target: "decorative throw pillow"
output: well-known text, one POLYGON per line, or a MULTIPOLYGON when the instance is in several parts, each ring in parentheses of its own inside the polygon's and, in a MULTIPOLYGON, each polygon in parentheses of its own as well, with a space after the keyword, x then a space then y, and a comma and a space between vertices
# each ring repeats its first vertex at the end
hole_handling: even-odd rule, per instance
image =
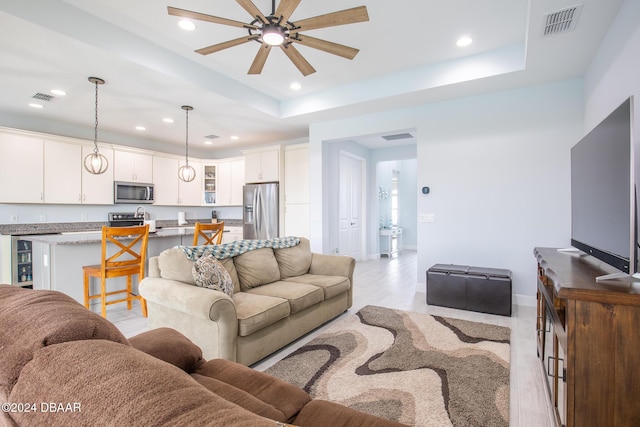
POLYGON ((192 272, 195 282, 197 286, 203 287, 223 292, 232 297, 234 289, 232 279, 228 272, 220 262, 211 255, 207 255, 198 259, 193 265, 192 272))

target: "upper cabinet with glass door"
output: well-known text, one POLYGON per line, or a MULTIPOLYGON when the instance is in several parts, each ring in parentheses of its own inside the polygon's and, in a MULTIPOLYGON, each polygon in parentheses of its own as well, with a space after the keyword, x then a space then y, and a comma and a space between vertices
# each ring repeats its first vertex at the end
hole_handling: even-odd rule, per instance
POLYGON ((204 189, 204 198, 203 203, 206 205, 215 205, 217 201, 217 171, 218 169, 217 164, 205 164, 203 169, 204 171, 203 181, 204 189))

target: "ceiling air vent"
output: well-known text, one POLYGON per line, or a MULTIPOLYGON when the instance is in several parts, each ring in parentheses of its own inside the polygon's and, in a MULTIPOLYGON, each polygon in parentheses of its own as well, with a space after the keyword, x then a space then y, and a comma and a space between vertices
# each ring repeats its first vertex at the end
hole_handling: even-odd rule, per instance
POLYGON ((391 141, 405 139, 413 138, 413 135, 409 133, 398 133, 400 134, 395 134, 382 136, 382 138, 388 141, 391 141))
POLYGON ((47 94, 41 93, 37 93, 32 96, 33 100, 34 99, 45 101, 47 101, 47 102, 55 100, 55 96, 47 94))
POLYGON ((205 139, 211 140, 219 138, 219 136, 217 135, 212 135, 214 134, 206 136, 205 135, 205 139))
POLYGON ((543 36, 545 37, 552 36, 563 33, 569 32, 574 30, 583 5, 580 4, 549 13, 544 16, 544 21, 543 36))

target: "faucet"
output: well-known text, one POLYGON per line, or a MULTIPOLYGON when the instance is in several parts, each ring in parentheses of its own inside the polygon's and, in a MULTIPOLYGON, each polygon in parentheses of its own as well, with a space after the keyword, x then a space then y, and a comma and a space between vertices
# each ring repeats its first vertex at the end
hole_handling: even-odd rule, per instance
POLYGON ((135 213, 135 217, 138 218, 140 217, 144 219, 145 220, 147 219, 146 214, 145 208, 142 206, 138 206, 136 209, 135 213), (142 214, 139 212, 142 211, 142 214))

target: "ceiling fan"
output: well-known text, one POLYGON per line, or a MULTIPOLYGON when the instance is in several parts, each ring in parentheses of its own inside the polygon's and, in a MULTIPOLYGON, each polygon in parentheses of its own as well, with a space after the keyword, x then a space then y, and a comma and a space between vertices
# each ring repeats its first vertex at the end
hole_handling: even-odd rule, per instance
POLYGON ((168 6, 169 15, 204 21, 243 28, 247 30, 249 35, 199 49, 194 52, 206 55, 251 41, 258 41, 261 46, 247 74, 260 74, 272 47, 279 46, 287 56, 304 76, 311 74, 316 71, 294 46, 296 43, 323 51, 349 59, 353 59, 360 50, 354 48, 301 34, 300 32, 310 30, 360 22, 369 21, 366 5, 292 22, 288 20, 302 0, 281 0, 276 8, 273 0, 271 14, 266 16, 257 8, 251 0, 236 0, 254 19, 250 23, 246 23, 168 6))

